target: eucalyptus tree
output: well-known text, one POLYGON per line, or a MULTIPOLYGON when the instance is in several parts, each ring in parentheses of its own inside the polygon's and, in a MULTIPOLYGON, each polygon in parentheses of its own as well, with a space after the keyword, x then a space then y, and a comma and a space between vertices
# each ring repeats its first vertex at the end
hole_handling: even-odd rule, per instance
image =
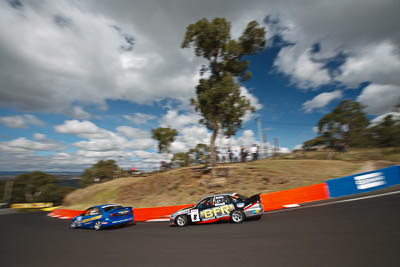
POLYGON ((242 118, 247 111, 254 112, 254 107, 252 107, 249 100, 240 93, 240 83, 251 79, 251 74, 247 69, 249 65, 249 61, 245 56, 251 56, 263 51, 266 43, 265 34, 265 29, 255 21, 250 21, 242 34, 237 40, 231 38, 230 32, 231 28, 230 22, 223 18, 215 18, 210 21, 204 18, 188 26, 181 47, 184 48, 193 47, 197 57, 201 57, 207 60, 207 65, 203 65, 200 71, 201 78, 196 88, 196 99, 191 99, 191 103, 203 118, 199 121, 212 131, 210 143, 211 157, 211 165, 216 166, 216 152, 215 143, 218 133, 222 134, 229 138, 235 134, 237 130, 241 128, 242 122, 242 118))

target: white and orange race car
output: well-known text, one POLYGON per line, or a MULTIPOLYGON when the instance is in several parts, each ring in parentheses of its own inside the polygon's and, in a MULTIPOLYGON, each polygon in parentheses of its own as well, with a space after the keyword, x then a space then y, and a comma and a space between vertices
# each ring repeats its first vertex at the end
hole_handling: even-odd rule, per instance
POLYGON ((170 217, 170 226, 176 225, 182 227, 189 224, 206 223, 210 223, 223 220, 230 221, 233 223, 240 223, 249 218, 260 219, 264 211, 264 207, 260 199, 260 194, 258 194, 248 197, 235 193, 231 194, 219 194, 205 197, 202 199, 194 206, 182 209, 174 213, 170 217))

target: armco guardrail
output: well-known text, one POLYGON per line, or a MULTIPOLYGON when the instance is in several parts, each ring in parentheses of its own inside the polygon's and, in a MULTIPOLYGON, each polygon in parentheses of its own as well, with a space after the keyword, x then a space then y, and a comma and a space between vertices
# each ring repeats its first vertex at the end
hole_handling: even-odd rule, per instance
POLYGON ((345 177, 332 179, 325 182, 327 183, 329 190, 329 197, 339 197, 381 189, 386 187, 395 185, 400 184, 400 166, 395 166, 386 168, 345 177))
POLYGON ((327 187, 325 183, 313 185, 297 188, 276 192, 261 195, 261 199, 264 206, 264 211, 275 210, 285 208, 285 205, 298 204, 314 201, 323 200, 329 198, 328 191, 327 187))

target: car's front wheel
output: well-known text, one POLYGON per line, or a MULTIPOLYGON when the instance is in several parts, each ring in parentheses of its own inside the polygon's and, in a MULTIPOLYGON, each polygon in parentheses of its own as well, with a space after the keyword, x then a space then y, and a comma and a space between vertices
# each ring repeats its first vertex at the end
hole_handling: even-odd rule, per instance
POLYGON ((230 216, 230 218, 231 222, 236 223, 240 223, 244 221, 244 215, 242 211, 238 210, 233 210, 230 216))
POLYGON ((183 227, 187 225, 188 223, 188 217, 185 215, 178 215, 175 221, 176 223, 179 227, 183 227))
POLYGON ((94 229, 97 231, 101 230, 101 222, 100 221, 96 221, 94 225, 94 229))
POLYGON ((77 228, 77 224, 76 221, 74 221, 70 224, 70 228, 72 229, 76 229, 77 228))

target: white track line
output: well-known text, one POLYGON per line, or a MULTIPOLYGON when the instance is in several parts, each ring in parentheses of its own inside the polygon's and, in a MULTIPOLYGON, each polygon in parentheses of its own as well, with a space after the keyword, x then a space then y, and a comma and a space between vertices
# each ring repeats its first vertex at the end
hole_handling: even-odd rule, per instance
POLYGON ((342 200, 331 202, 324 203, 307 206, 302 206, 298 208, 294 209, 286 209, 271 211, 263 212, 266 213, 272 213, 283 212, 288 211, 314 207, 325 206, 340 203, 349 202, 367 199, 379 197, 383 196, 396 194, 400 193, 400 191, 393 191, 395 192, 391 192, 375 195, 362 197, 350 199, 342 200))
POLYGON ((153 219, 145 221, 146 222, 162 222, 169 221, 169 219, 153 219))

